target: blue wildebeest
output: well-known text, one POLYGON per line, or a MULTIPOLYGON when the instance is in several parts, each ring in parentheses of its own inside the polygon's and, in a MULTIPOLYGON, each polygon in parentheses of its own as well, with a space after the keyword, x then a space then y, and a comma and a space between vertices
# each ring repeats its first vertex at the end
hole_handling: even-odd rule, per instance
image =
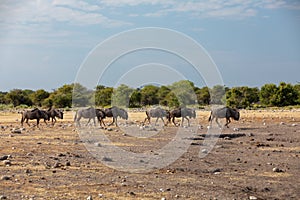
POLYGON ((227 126, 225 127, 229 128, 228 124, 231 122, 230 118, 232 118, 237 121, 239 120, 240 116, 240 114, 238 110, 233 108, 226 107, 222 107, 222 108, 213 109, 210 114, 210 116, 208 121, 210 122, 210 127, 212 127, 212 122, 214 118, 216 118, 216 122, 221 129, 221 126, 218 121, 218 118, 226 118, 226 124, 223 126, 227 126))
POLYGON ((165 126, 164 118, 163 120, 164 117, 168 118, 168 111, 159 107, 158 108, 152 109, 148 111, 146 111, 146 116, 147 116, 144 121, 144 125, 146 121, 148 121, 150 125, 151 123, 151 117, 156 117, 156 119, 155 126, 158 121, 158 119, 161 119, 163 122, 165 126))
POLYGON ((113 124, 114 122, 116 126, 118 126, 117 122, 117 118, 120 117, 123 119, 127 120, 128 119, 128 115, 127 111, 121 108, 114 106, 109 108, 108 108, 104 110, 106 118, 107 117, 112 117, 113 119, 112 123, 109 124, 109 126, 113 124))
POLYGON ((50 107, 47 111, 47 113, 52 120, 52 122, 53 126, 56 122, 57 121, 56 118, 57 116, 59 119, 63 119, 63 114, 64 114, 62 110, 58 109, 55 109, 50 107))
POLYGON ((28 120, 31 120, 36 119, 37 121, 37 127, 39 127, 39 123, 40 119, 44 119, 44 121, 47 125, 46 120, 50 121, 49 120, 50 118, 46 111, 42 110, 40 110, 37 108, 35 108, 35 109, 22 112, 21 111, 21 115, 22 113, 21 124, 23 128, 23 124, 25 120, 29 127, 31 125, 28 122, 28 120))
POLYGON ((87 124, 85 125, 88 125, 91 119, 93 119, 94 125, 95 127, 96 125, 95 119, 96 115, 96 112, 94 107, 88 107, 90 108, 79 109, 76 113, 74 118, 74 122, 80 127, 81 126, 80 121, 81 118, 87 118, 88 120, 87 124))
POLYGON ((190 119, 192 118, 196 118, 196 113, 194 109, 188 108, 179 108, 175 109, 171 111, 170 112, 168 118, 169 118, 169 122, 171 122, 171 118, 173 123, 176 127, 177 126, 179 125, 175 123, 175 118, 180 118, 180 117, 182 118, 181 122, 181 126, 183 126, 184 119, 187 119, 188 123, 188 126, 190 126, 189 117, 190 119))

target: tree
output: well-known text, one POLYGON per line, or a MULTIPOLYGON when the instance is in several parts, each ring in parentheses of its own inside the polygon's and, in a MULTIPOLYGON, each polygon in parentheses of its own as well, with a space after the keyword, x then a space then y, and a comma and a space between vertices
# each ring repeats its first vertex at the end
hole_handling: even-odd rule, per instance
POLYGON ((168 105, 168 101, 166 99, 167 95, 170 93, 171 89, 169 87, 165 86, 161 86, 158 91, 157 93, 157 97, 160 105, 166 106, 168 105))
POLYGON ((134 90, 128 86, 124 84, 121 84, 120 86, 113 91, 112 98, 112 104, 113 106, 128 107, 129 105, 129 101, 130 97, 134 90))
POLYGON ((31 94, 30 90, 24 90, 24 91, 20 89, 15 89, 13 90, 12 90, 5 95, 5 99, 6 99, 8 103, 12 103, 14 107, 18 106, 22 104, 29 106, 33 106, 31 105, 33 104, 29 96, 29 94, 31 94))
POLYGON ((175 108, 180 106, 180 102, 178 100, 176 95, 171 91, 165 98, 166 102, 167 102, 167 106, 171 108, 175 108))
POLYGON ((73 83, 75 84, 68 85, 62 86, 64 87, 59 88, 60 92, 67 92, 69 95, 71 91, 71 95, 72 93, 71 99, 73 106, 84 107, 90 105, 94 105, 95 103, 95 98, 92 97, 95 97, 93 91, 88 90, 87 88, 78 83, 73 83))
POLYGON ((199 87, 195 92, 197 96, 197 100, 199 105, 209 105, 211 100, 210 98, 210 94, 209 89, 208 87, 204 87, 200 89, 199 87))
POLYGON ((278 89, 276 85, 274 84, 266 84, 262 86, 259 94, 259 98, 261 103, 266 106, 275 106, 276 104, 276 94, 278 89))
POLYGON ((143 87, 140 92, 141 92, 141 105, 145 106, 148 105, 154 105, 159 103, 159 102, 157 94, 159 90, 159 87, 152 85, 147 85, 143 87))
POLYGON ((7 99, 5 97, 7 93, 8 92, 0 92, 0 104, 6 104, 7 103, 7 99))
POLYGON ((113 88, 111 87, 106 87, 104 86, 100 85, 96 87, 95 96, 95 104, 96 106, 100 106, 104 107, 110 105, 111 105, 111 96, 112 98, 113 88))
POLYGON ((231 107, 242 108, 247 108, 251 107, 251 105, 258 102, 259 100, 259 92, 258 88, 250 88, 246 86, 242 87, 234 87, 230 89, 226 92, 226 104, 231 107))
POLYGON ((294 89, 297 93, 297 97, 298 95, 296 103, 299 105, 300 103, 300 83, 299 83, 295 85, 294 84, 294 89))
POLYGON ((138 88, 136 89, 135 89, 132 93, 130 97, 129 106, 131 108, 137 107, 141 107, 141 97, 142 95, 139 88, 138 88))
POLYGON ((212 86, 214 87, 210 89, 210 95, 211 103, 214 104, 225 104, 226 98, 226 88, 224 86, 218 85, 214 85, 216 86, 212 86))
POLYGON ((49 97, 50 93, 42 89, 40 89, 36 91, 30 95, 32 101, 34 105, 41 107, 42 106, 44 101, 49 97))
POLYGON ((182 80, 174 83, 170 86, 171 90, 177 98, 181 106, 189 105, 194 104, 197 102, 197 98, 194 89, 194 84, 190 81, 186 80, 182 80))
POLYGON ((288 83, 281 82, 279 85, 277 90, 275 94, 275 106, 282 106, 295 105, 297 104, 298 94, 298 93, 291 84, 286 84, 288 83))

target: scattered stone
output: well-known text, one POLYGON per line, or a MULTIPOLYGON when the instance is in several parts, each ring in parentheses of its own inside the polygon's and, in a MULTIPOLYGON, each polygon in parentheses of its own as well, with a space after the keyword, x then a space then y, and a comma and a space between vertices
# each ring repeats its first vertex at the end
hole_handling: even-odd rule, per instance
POLYGON ((88 196, 87 199, 88 200, 92 200, 93 199, 92 196, 88 196))
POLYGON ((113 160, 111 158, 105 157, 101 160, 108 162, 112 162, 113 160))
POLYGON ((166 200, 166 198, 164 197, 162 198, 160 199, 162 200, 166 200))
POLYGON ((233 128, 233 131, 239 131, 239 128, 233 128))
POLYGON ((2 195, 0 195, 0 200, 6 200, 8 198, 6 196, 2 195))
POLYGON ((136 194, 135 193, 131 191, 132 192, 129 192, 130 195, 135 196, 136 194))
POLYGON ((7 176, 5 175, 1 177, 1 180, 11 180, 11 176, 7 176))
POLYGON ((285 125, 285 123, 284 122, 280 122, 280 125, 285 125))
POLYGON ((232 139, 228 136, 224 137, 224 140, 230 140, 232 139))
POLYGON ((248 135, 247 133, 248 137, 253 137, 255 135, 252 133, 248 133, 248 135))
POLYGON ((293 124, 290 126, 294 127, 298 125, 297 124, 293 124))
POLYGON ((22 130, 21 132, 21 129, 18 129, 14 128, 11 130, 11 133, 21 134, 22 130))
POLYGON ((275 167, 271 170, 273 170, 273 172, 279 173, 284 171, 278 168, 279 167, 275 167))
POLYGON ((257 197, 253 196, 249 196, 249 199, 252 200, 257 200, 257 197))
POLYGON ((9 166, 11 165, 11 161, 9 160, 5 160, 3 161, 4 165, 9 166))
POLYGON ((71 165, 70 161, 67 161, 65 165, 67 166, 71 166, 71 165))
POLYGON ((7 160, 9 157, 9 155, 3 155, 5 156, 1 156, 0 158, 1 162, 3 160, 7 160))
POLYGON ((102 194, 98 194, 99 199, 100 198, 103 198, 105 196, 102 194))
POLYGON ((93 144, 97 147, 101 147, 101 145, 102 144, 98 143, 93 144))
POLYGON ((206 149, 202 149, 201 152, 207 154, 208 152, 208 150, 206 149))
POLYGON ((113 129, 111 128, 107 128, 107 131, 113 131, 113 129))

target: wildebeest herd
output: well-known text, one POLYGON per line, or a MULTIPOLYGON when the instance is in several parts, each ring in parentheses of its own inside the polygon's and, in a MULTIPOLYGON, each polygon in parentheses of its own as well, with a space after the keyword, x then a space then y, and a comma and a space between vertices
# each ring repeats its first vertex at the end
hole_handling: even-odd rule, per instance
MULTIPOLYGON (((109 108, 104 109, 100 109, 92 107, 79 109, 76 113, 74 119, 75 125, 81 128, 80 119, 84 118, 88 119, 87 126, 92 119, 95 127, 96 125, 95 117, 97 119, 102 129, 106 126, 104 120, 106 117, 114 119, 108 126, 114 124, 118 127, 118 123, 117 121, 118 117, 127 120, 129 115, 125 109, 114 106, 109 108)), ((172 123, 176 126, 183 126, 185 118, 189 124, 186 125, 190 126, 190 118, 196 118, 196 113, 195 109, 188 108, 184 107, 177 108, 173 110, 168 110, 159 107, 146 111, 146 117, 143 123, 144 126, 147 121, 151 125, 151 118, 156 118, 155 126, 160 118, 165 126, 170 123, 172 123), (179 124, 175 123, 175 118, 181 118, 181 123, 179 124), (166 123, 164 119, 164 118, 166 118, 166 123)), ((46 124, 52 118, 52 125, 54 125, 56 121, 56 117, 63 120, 63 111, 60 109, 49 108, 48 110, 41 110, 35 107, 35 109, 22 112, 21 125, 23 126, 24 120, 29 126, 28 120, 37 119, 37 127, 39 127, 39 123, 42 118, 46 124)), ((230 118, 233 118, 235 120, 239 120, 240 116, 239 112, 237 109, 226 107, 220 107, 222 108, 212 109, 208 120, 211 128, 213 119, 216 119, 216 122, 221 129, 221 126, 218 121, 218 118, 226 118, 226 122, 225 126, 228 127, 228 125, 231 121, 230 118)))

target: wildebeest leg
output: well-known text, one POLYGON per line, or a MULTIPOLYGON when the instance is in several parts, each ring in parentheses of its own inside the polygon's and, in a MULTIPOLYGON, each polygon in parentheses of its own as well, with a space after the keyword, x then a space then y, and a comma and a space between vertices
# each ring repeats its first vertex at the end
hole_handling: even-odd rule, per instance
POLYGON ((94 126, 96 126, 95 118, 93 118, 94 126))
POLYGON ((37 119, 37 128, 39 128, 39 123, 40 119, 38 117, 37 119))
POLYGON ((80 128, 81 126, 80 121, 81 117, 80 115, 76 120, 76 124, 77 123, 80 128))
POLYGON ((90 122, 91 118, 89 118, 87 123, 86 125, 87 127, 90 122))
POLYGON ((229 128, 228 124, 229 126, 229 122, 230 124, 231 122, 230 118, 226 118, 226 122, 225 126, 228 128, 229 128))
POLYGON ((98 121, 99 119, 100 127, 103 128, 106 126, 104 122, 104 120, 99 118, 98 121), (102 125, 103 123, 103 127, 102 125))
POLYGON ((117 120, 117 116, 115 119, 115 123, 116 127, 118 127, 117 120))
POLYGON ((56 122, 56 118, 54 117, 52 117, 52 124, 53 126, 56 122))
POLYGON ((175 123, 175 117, 174 118, 173 116, 172 121, 175 126, 179 126, 175 123))
POLYGON ((188 126, 190 126, 190 123, 188 118, 186 117, 184 118, 186 118, 188 122, 188 126))
POLYGON ((22 115, 21 122, 21 126, 23 127, 24 120, 25 120, 23 116, 22 115))
POLYGON ((143 124, 145 124, 147 120, 149 123, 150 124, 151 124, 150 120, 151 120, 150 116, 147 116, 145 119, 143 124))
POLYGON ((221 126, 218 121, 218 117, 216 117, 216 123, 217 123, 219 128, 221 128, 221 126))
POLYGON ((165 123, 163 117, 161 117, 161 119, 164 125, 165 125, 165 123))
POLYGON ((158 116, 155 123, 155 127, 158 121, 159 117, 158 116))
POLYGON ((211 116, 210 119, 210 128, 212 128, 212 124, 213 120, 215 117, 216 116, 211 116))
POLYGON ((26 120, 26 124, 30 127, 30 125, 28 121, 29 121, 28 117, 26 120))

